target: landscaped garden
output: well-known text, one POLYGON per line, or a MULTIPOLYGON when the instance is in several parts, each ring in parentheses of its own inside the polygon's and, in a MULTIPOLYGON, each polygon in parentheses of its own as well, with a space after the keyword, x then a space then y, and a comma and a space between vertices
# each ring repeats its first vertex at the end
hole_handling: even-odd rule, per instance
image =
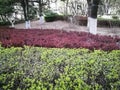
POLYGON ((29 30, 5 29, 1 29, 0 32, 0 40, 1 44, 0 49, 0 89, 3 90, 94 90, 102 90, 100 89, 109 90, 119 90, 120 86, 120 67, 119 69, 120 63, 119 64, 120 59, 120 38, 116 37, 107 36, 93 35, 89 33, 83 32, 69 32, 58 30, 38 30, 40 29, 33 30, 29 30))
POLYGON ((119 31, 120 25, 120 0, 0 0, 0 90, 120 90, 120 35, 119 31), (61 19, 63 23, 50 23, 61 19), (100 27, 102 33, 97 30, 97 26, 100 27), (21 24, 15 25, 18 23, 23 23, 21 24), (110 34, 107 32, 112 32, 110 34), (116 29, 112 30, 111 28, 116 29), (38 22, 37 24, 36 19, 38 22))

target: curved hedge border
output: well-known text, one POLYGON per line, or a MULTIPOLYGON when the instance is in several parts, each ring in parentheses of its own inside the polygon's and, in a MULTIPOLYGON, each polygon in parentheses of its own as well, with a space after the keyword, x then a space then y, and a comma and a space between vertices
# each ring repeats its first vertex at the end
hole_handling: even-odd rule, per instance
POLYGON ((62 49, 50 48, 31 47, 15 48, 14 47, 8 48, 4 48, 0 46, 0 90, 119 90, 120 88, 120 50, 114 50, 110 52, 106 52, 98 50, 93 51, 95 52, 90 51, 87 49, 70 49, 60 48, 62 49))
POLYGON ((1 29, 0 32, 0 41, 2 45, 2 46, 7 47, 13 47, 11 46, 19 47, 23 47, 24 45, 33 46, 45 47, 60 48, 87 48, 91 50, 97 49, 106 50, 104 51, 119 50, 120 48, 120 38, 116 37, 114 38, 110 36, 107 36, 93 35, 89 33, 83 32, 77 33, 79 32, 69 32, 58 30, 39 30, 35 29, 25 30, 9 29, 1 29))

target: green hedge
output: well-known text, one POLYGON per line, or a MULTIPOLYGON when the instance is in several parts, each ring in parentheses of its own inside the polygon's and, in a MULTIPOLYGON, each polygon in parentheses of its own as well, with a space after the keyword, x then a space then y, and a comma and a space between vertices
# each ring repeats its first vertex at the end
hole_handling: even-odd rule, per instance
POLYGON ((5 26, 10 25, 10 22, 0 22, 0 26, 5 26))
POLYGON ((51 22, 59 20, 64 20, 64 16, 60 15, 51 15, 49 16, 45 16, 45 21, 47 22, 51 22))
POLYGON ((118 19, 104 19, 98 18, 98 27, 120 27, 120 20, 118 19))
MULTIPOLYGON (((97 23, 98 27, 120 27, 120 20, 118 19, 108 19, 98 18, 98 19, 97 23)), ((87 26, 87 18, 85 17, 79 16, 78 15, 77 20, 79 20, 79 25, 86 26, 87 26)))
POLYGON ((59 15, 59 14, 54 12, 50 10, 48 10, 44 12, 45 16, 45 20, 46 22, 50 22, 58 20, 64 20, 64 16, 63 15, 59 15))
MULTIPOLYGON (((8 29, 9 27, 8 26, 12 25, 11 24, 9 21, 7 22, 0 22, 0 27, 3 26, 1 27, 5 26, 4 27, 6 26, 8 29)), ((26 22, 23 20, 17 20, 19 21, 15 21, 15 24, 18 24, 26 22)))
POLYGON ((120 50, 116 50, 109 52, 99 51, 101 50, 90 51, 86 49, 71 49, 59 48, 61 49, 55 48, 48 48, 32 47, 28 47, 26 46, 22 48, 13 48, 15 47, 8 48, 4 48, 0 46, 0 90, 119 90, 120 86, 120 50))

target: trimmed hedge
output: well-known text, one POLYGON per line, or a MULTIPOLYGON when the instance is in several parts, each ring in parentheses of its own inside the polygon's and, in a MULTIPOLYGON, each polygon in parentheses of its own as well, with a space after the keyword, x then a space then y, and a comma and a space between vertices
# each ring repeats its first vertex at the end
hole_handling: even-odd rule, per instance
POLYGON ((60 48, 87 48, 91 50, 98 49, 104 50, 107 51, 116 50, 120 50, 120 38, 116 37, 106 36, 94 35, 89 33, 83 32, 69 32, 58 30, 45 30, 33 29, 29 30, 11 29, 3 29, 1 30, 0 31, 0 41, 2 45, 2 46, 7 47, 13 47, 11 46, 19 47, 23 47, 24 45, 33 46, 45 47, 60 48))
POLYGON ((115 19, 98 19, 98 27, 120 27, 120 20, 118 19, 119 20, 115 19))
POLYGON ((45 21, 47 22, 51 22, 59 20, 64 20, 64 16, 60 15, 51 15, 49 16, 45 16, 45 21))
POLYGON ((5 26, 10 25, 10 22, 0 22, 0 26, 5 26))
POLYGON ((0 90, 119 90, 120 88, 120 50, 114 50, 110 52, 106 52, 98 50, 92 51, 87 50, 89 49, 67 49, 63 48, 59 49, 55 48, 48 48, 32 47, 28 47, 26 46, 22 48, 13 48, 15 47, 8 48, 4 48, 0 46, 0 90))
MULTIPOLYGON (((98 18, 98 19, 97 23, 98 27, 120 27, 120 20, 118 19, 106 19, 98 18)), ((74 17, 77 18, 75 19, 79 21, 79 25, 86 26, 87 26, 87 17, 79 16, 74 17)))
POLYGON ((48 10, 44 12, 45 16, 46 17, 44 17, 46 22, 52 22, 58 20, 64 20, 64 16, 63 15, 59 15, 59 14, 54 12, 50 10, 48 10))

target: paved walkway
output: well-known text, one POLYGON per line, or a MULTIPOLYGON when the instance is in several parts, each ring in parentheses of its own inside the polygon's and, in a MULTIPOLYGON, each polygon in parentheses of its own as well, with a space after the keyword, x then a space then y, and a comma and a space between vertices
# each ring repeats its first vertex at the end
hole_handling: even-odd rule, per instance
MULTIPOLYGON (((34 21, 32 22, 31 23, 31 28, 34 29, 57 29, 69 31, 75 31, 82 32, 80 31, 88 32, 87 27, 83 26, 80 26, 76 25, 63 21, 58 21, 50 22, 46 22, 42 24, 39 24, 39 21, 34 21)), ((107 35, 116 36, 114 35, 120 36, 120 28, 114 28, 116 27, 112 28, 99 28, 98 26, 97 33, 103 35, 107 35)), ((15 25, 15 28, 18 29, 25 29, 25 24, 23 23, 21 24, 19 24, 15 25)))

